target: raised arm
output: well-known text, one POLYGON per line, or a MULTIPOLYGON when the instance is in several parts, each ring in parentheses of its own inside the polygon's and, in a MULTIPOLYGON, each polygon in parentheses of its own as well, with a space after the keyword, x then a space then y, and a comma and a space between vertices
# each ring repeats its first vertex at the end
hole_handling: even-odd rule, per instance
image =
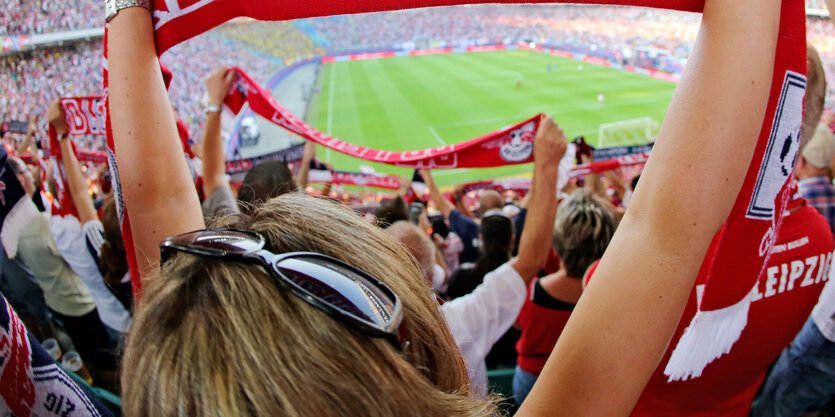
POLYGON ((202 145, 203 193, 207 197, 218 187, 229 187, 226 171, 226 157, 221 134, 221 114, 220 109, 234 77, 234 72, 230 71, 225 67, 220 67, 213 72, 205 82, 208 92, 210 109, 206 114, 206 122, 203 134, 202 145))
POLYGON ((78 212, 80 221, 82 225, 91 221, 98 220, 98 218, 93 202, 88 192, 89 188, 83 174, 70 140, 67 135, 68 130, 65 113, 59 101, 55 101, 50 107, 48 111, 49 124, 53 126, 60 139, 60 151, 62 156, 66 178, 72 201, 78 212))
POLYGON ((543 268, 547 260, 555 219, 557 207, 557 177, 559 163, 566 151, 567 142, 562 130, 554 123, 551 117, 546 117, 542 121, 535 137, 534 144, 534 172, 528 204, 528 210, 523 231, 520 239, 518 256, 511 260, 510 264, 528 284, 533 277, 543 268))
POLYGON ((421 174, 430 193, 430 196, 437 209, 443 214, 444 218, 448 218, 450 213, 455 209, 455 206, 444 197, 431 174, 431 171, 427 170, 420 170, 421 174))
MULTIPOLYGON (((609 199, 600 174, 592 173, 585 176, 585 188, 586 188, 603 199, 608 201, 609 199)), ((585 155, 581 155, 580 157, 583 164, 590 164, 594 162, 593 156, 585 155)), ((606 172, 608 175, 609 171, 606 172)))
POLYGON ((147 276, 159 267, 159 242, 168 237, 204 227, 201 209, 181 147, 174 117, 162 77, 154 46, 153 29, 150 12, 140 7, 123 9, 110 21, 108 38, 110 115, 122 190, 128 210, 140 272, 147 276))
POLYGON ((741 187, 755 147, 768 99, 773 69, 780 12, 780 0, 706 0, 700 33, 687 67, 677 88, 651 157, 641 177, 642 186, 635 192, 629 208, 595 274, 595 280, 585 291, 540 377, 518 414, 522 416, 628 416, 661 357, 678 322, 712 238, 727 218, 741 187))
POLYGON ((300 189, 304 190, 308 184, 309 178, 310 165, 315 157, 316 151, 316 143, 309 140, 305 144, 303 150, 303 157, 299 169, 297 181, 300 189))
MULTIPOLYGON (((16 150, 18 155, 24 155, 29 149, 32 143, 33 136, 36 129, 36 124, 34 120, 30 120, 28 124, 27 131, 23 140, 18 146, 16 150)), ((31 150, 31 154, 33 158, 37 158, 37 148, 31 150)))

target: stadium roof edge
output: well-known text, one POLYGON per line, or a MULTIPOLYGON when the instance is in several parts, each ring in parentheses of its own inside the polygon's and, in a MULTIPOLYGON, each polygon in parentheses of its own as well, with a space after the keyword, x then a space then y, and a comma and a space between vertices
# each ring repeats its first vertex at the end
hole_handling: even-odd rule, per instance
POLYGON ((49 46, 60 45, 67 43, 86 41, 103 38, 104 34, 104 26, 99 28, 81 29, 62 32, 56 32, 41 34, 28 35, 0 36, 3 45, 7 45, 7 40, 14 40, 8 44, 19 47, 8 50, 3 50, 1 55, 7 55, 29 51, 49 46))

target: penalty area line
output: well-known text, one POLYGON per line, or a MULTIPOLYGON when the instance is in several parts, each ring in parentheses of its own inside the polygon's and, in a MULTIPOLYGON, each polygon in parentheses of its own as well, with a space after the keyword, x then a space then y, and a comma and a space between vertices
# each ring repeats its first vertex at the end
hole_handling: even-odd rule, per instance
POLYGON ((446 143, 437 132, 434 127, 435 126, 429 126, 428 128, 430 132, 439 143, 442 146, 446 145, 446 143))

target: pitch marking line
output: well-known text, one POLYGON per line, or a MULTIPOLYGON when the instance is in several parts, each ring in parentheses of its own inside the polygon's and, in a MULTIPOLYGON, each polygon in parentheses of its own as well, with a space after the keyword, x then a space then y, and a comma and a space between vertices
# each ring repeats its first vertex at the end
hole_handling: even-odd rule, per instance
POLYGON ((430 132, 439 143, 439 144, 443 146, 447 144, 446 143, 437 132, 434 127, 435 126, 429 126, 429 128, 428 128, 430 132))

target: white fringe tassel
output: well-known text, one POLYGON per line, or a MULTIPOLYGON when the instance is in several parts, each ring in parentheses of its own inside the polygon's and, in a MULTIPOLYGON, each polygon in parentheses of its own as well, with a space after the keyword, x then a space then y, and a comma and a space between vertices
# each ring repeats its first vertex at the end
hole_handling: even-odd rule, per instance
POLYGON ((752 298, 751 291, 742 300, 731 306, 722 309, 711 311, 698 311, 683 334, 674 350, 663 373, 669 377, 668 382, 677 381, 685 381, 691 378, 699 378, 708 364, 723 355, 729 353, 732 347, 739 339, 747 324, 748 314, 752 298))
POLYGON ((0 239, 9 258, 15 258, 17 251, 18 241, 24 229, 28 224, 31 219, 39 213, 36 207, 30 198, 24 194, 10 211, 4 220, 0 232, 0 239))

